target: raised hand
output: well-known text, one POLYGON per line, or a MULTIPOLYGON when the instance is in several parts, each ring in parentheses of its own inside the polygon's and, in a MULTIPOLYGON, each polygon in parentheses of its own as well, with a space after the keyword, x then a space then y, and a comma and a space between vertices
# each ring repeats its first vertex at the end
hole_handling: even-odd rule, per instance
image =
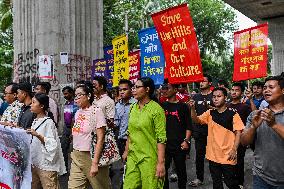
POLYGON ((245 95, 248 99, 252 99, 253 95, 252 91, 250 89, 246 89, 245 91, 245 95))

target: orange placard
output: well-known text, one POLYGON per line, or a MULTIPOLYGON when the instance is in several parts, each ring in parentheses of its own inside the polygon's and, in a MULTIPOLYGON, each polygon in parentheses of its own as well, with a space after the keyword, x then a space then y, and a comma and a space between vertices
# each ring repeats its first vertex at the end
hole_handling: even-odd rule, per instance
POLYGON ((194 82, 203 80, 203 75, 201 62, 199 50, 196 36, 192 20, 187 4, 183 4, 154 14, 152 16, 153 21, 158 33, 163 49, 166 61, 166 71, 168 79, 170 83, 183 83, 194 82))

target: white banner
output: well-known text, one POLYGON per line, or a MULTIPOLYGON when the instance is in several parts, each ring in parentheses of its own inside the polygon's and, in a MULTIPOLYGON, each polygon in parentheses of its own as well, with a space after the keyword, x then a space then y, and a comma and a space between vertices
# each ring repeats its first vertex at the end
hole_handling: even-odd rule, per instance
POLYGON ((31 171, 31 158, 30 149, 31 135, 27 134, 25 130, 16 128, 5 127, 0 125, 0 180, 0 189, 30 189, 31 187, 32 176, 31 171))

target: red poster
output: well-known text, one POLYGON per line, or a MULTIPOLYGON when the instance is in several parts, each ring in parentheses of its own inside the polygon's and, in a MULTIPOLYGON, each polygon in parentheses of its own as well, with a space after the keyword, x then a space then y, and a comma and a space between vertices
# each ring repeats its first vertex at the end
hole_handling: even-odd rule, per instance
POLYGON ((129 70, 129 77, 130 75, 129 80, 133 83, 135 83, 138 79, 140 76, 140 51, 134 51, 136 52, 129 53, 129 67, 130 65, 129 70))
POLYGON ((183 4, 154 14, 152 16, 153 21, 158 33, 163 49, 165 55, 167 76, 170 83, 185 83, 199 81, 203 81, 203 75, 201 62, 197 40, 192 20, 187 4, 183 4))
POLYGON ((250 79, 265 77, 267 76, 267 48, 268 24, 264 24, 244 30, 240 31, 234 33, 234 66, 233 81, 247 80, 250 79))

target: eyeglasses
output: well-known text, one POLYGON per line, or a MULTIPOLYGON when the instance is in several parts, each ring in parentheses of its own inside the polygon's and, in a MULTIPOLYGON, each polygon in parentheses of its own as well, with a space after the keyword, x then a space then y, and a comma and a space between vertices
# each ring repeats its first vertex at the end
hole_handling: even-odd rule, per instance
POLYGON ((136 90, 142 87, 145 87, 143 86, 137 86, 135 85, 130 89, 135 90, 136 90))
POLYGON ((75 96, 76 100, 77 98, 81 98, 83 96, 88 94, 84 94, 78 93, 80 94, 75 94, 74 98, 75 96))

